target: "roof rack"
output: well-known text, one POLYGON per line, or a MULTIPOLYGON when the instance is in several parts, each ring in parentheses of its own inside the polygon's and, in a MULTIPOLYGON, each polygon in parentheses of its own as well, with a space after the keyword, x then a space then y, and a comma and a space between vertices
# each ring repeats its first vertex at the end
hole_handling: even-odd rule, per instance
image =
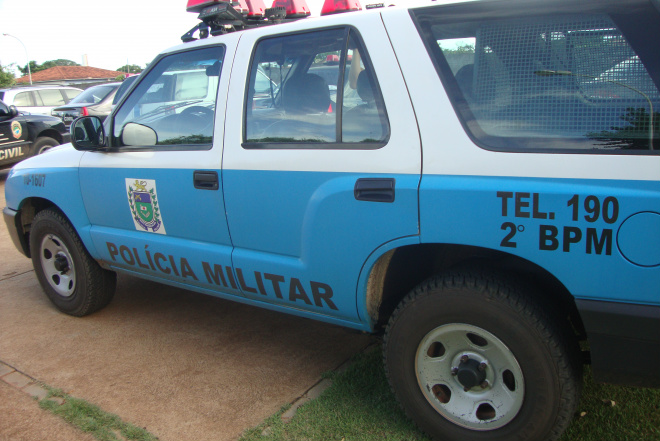
POLYGON ((236 1, 220 0, 188 0, 187 12, 199 12, 198 18, 201 22, 181 37, 183 43, 197 40, 194 33, 198 32, 198 38, 203 39, 212 36, 220 35, 240 30, 293 21, 310 16, 310 12, 305 0, 274 0, 272 8, 265 8, 262 0, 240 0, 236 1))

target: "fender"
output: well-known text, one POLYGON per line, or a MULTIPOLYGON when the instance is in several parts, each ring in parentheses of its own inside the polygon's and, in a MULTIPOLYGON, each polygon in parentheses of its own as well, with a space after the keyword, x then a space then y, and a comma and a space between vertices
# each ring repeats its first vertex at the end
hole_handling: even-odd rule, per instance
POLYGON ((22 209, 27 201, 33 198, 43 199, 58 207, 70 221, 77 232, 88 251, 95 258, 99 258, 89 233, 90 225, 81 194, 78 167, 84 152, 77 151, 69 144, 50 149, 47 153, 24 160, 12 168, 5 185, 6 201, 7 207, 17 211, 22 209))

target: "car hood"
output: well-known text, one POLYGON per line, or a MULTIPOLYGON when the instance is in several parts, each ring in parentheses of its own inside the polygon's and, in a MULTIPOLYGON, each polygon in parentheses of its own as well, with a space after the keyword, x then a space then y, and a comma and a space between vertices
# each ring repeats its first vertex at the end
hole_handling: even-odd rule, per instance
POLYGON ((21 170, 37 168, 54 168, 77 167, 84 152, 74 149, 70 142, 50 149, 44 153, 24 160, 14 166, 14 170, 21 170))

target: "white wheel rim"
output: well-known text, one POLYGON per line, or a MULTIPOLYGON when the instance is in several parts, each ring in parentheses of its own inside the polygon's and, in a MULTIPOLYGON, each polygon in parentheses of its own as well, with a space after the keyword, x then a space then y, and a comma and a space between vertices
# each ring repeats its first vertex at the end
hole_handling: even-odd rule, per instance
POLYGON ((74 292, 76 283, 75 274, 75 268, 71 254, 62 240, 58 237, 52 234, 48 234, 43 238, 40 248, 40 258, 43 273, 50 286, 60 295, 64 297, 70 297, 74 292))
POLYGON ((474 430, 486 431, 501 428, 513 420, 521 409, 524 398, 524 380, 522 371, 514 355, 504 343, 491 333, 478 327, 466 324, 447 324, 434 329, 423 338, 418 347, 415 364, 416 374, 419 386, 427 400, 443 417, 460 426, 474 430))

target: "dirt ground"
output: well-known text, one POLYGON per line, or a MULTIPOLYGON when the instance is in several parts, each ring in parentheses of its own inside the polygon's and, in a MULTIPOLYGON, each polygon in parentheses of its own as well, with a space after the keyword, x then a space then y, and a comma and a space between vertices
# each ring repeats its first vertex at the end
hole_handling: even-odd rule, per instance
MULTIPOLYGON (((28 259, 16 251, 3 224, 0 228, 0 361, 48 385, 89 401, 133 424, 145 428, 163 440, 221 441, 237 439, 244 430, 254 426, 303 394, 319 380, 322 373, 334 369, 372 341, 371 337, 343 328, 215 298, 126 276, 119 277, 116 297, 107 308, 84 318, 71 317, 57 311, 42 292, 28 259)), ((90 438, 38 407, 30 397, 0 381, 0 440, 86 440, 90 438)), ((5 171, 0 171, 0 207, 4 207, 5 171)))

